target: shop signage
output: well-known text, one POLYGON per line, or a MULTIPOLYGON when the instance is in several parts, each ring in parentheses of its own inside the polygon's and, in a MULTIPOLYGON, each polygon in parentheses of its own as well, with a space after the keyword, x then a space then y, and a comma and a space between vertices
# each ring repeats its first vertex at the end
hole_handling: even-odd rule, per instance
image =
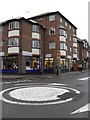
POLYGON ((51 56, 51 54, 46 54, 46 58, 50 58, 51 56))
POLYGON ((32 52, 22 51, 22 55, 25 56, 32 56, 32 52))

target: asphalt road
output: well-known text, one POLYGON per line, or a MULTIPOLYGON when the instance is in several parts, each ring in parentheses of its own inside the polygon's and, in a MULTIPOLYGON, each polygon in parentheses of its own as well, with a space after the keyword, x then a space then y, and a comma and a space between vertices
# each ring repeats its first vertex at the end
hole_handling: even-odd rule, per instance
MULTIPOLYGON (((89 90, 88 88, 89 86, 88 82, 90 79, 89 77, 88 79, 86 78, 90 76, 88 72, 82 72, 78 74, 73 74, 67 75, 63 74, 60 76, 54 76, 56 75, 46 78, 48 77, 29 77, 29 78, 25 80, 25 77, 22 81, 22 79, 12 79, 6 80, 4 79, 1 83, 0 81, 0 86, 2 86, 2 89, 8 91, 4 91, 2 95, 7 101, 2 100, 2 117, 5 118, 88 118, 88 110, 86 110, 83 112, 79 110, 78 112, 74 113, 75 111, 88 104, 89 102, 88 94, 89 90), (47 100, 45 104, 45 106, 43 103, 42 105, 44 97, 41 102, 39 100, 40 105, 34 104, 39 102, 35 101, 30 101, 32 102, 25 100, 19 100, 16 98, 10 98, 9 93, 10 92, 17 89, 22 88, 22 86, 30 88, 37 87, 37 86, 40 87, 44 86, 44 85, 49 88, 53 88, 54 85, 54 88, 60 88, 69 90, 70 92, 69 94, 65 93, 65 95, 59 97, 63 100, 61 101, 66 100, 70 97, 74 99, 70 100, 72 101, 62 102, 60 104, 59 100, 53 100, 52 102, 47 100), (79 94, 75 94, 75 91, 72 89, 77 90, 81 92, 79 94), (26 103, 26 104, 22 104, 22 101, 24 103, 26 103), (21 103, 21 104, 18 104, 18 102, 21 103), (27 103, 31 103, 29 104, 28 105, 27 103), (15 102, 12 102, 13 101, 15 102), (52 104, 49 104, 50 103, 52 104)), ((46 96, 47 95, 46 92, 48 91, 40 91, 43 95, 41 96, 44 96, 44 92, 46 96)), ((28 95, 28 93, 24 93, 24 91, 23 90, 24 98, 21 99, 23 99, 25 98, 25 94, 28 95)), ((32 99, 30 95, 29 97, 31 99, 32 99)), ((51 90, 48 92, 52 92, 51 90)), ((36 100, 38 99, 36 98, 35 98, 36 100)), ((14 95, 17 93, 13 94, 14 95)), ((54 89, 56 90, 58 89, 54 89)))

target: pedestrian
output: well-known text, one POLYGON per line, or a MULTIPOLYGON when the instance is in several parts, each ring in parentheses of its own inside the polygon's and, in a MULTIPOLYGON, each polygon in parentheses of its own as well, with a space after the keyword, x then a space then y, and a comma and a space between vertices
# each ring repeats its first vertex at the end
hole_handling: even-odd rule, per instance
POLYGON ((59 74, 59 72, 60 68, 58 64, 56 66, 56 71, 57 77, 59 74))

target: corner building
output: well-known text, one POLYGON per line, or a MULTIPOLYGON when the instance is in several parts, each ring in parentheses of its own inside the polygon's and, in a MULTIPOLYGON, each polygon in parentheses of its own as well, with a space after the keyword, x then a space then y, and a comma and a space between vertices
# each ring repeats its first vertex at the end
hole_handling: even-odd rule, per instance
MULTIPOLYGON (((38 72, 38 68, 36 67, 40 64, 39 63, 43 64, 43 50, 44 32, 45 28, 44 28, 37 23, 38 22, 26 20, 25 18, 16 18, 18 19, 14 19, 3 22, 0 27, 1 32, 0 33, 0 70, 4 73, 17 73, 21 74, 32 73, 38 72), (39 25, 41 29, 40 35, 39 32, 39 25), (41 56, 41 61, 39 60, 39 56, 41 56), (42 48, 41 46, 42 43, 42 48)), ((43 66, 40 66, 40 68, 43 72, 43 66)))
POLYGON ((57 10, 56 12, 52 12, 43 14, 36 16, 33 17, 28 19, 28 20, 32 19, 38 22, 41 20, 41 24, 47 29, 45 29, 45 33, 44 50, 44 71, 47 72, 56 72, 56 64, 59 64, 61 68, 61 72, 69 71, 73 70, 77 70, 77 67, 74 67, 77 62, 77 37, 76 32, 77 28, 66 18, 59 12, 57 10))

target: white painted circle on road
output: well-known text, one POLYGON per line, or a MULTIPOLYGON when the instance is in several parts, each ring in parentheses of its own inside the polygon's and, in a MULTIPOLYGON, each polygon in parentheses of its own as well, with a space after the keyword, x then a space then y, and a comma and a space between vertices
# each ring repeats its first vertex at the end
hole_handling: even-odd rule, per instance
POLYGON ((57 88, 43 87, 32 87, 30 88, 23 88, 14 90, 9 93, 10 96, 16 99, 22 100, 25 101, 42 101, 55 100, 60 99, 56 96, 61 95, 65 93, 70 91, 67 91, 69 90, 57 88))

